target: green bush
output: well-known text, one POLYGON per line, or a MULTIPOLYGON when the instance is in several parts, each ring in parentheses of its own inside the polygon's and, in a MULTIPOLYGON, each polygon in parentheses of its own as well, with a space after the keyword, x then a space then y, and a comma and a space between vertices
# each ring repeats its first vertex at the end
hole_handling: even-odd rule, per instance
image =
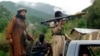
POLYGON ((4 51, 0 51, 0 56, 8 56, 9 54, 10 53, 5 53, 4 51))

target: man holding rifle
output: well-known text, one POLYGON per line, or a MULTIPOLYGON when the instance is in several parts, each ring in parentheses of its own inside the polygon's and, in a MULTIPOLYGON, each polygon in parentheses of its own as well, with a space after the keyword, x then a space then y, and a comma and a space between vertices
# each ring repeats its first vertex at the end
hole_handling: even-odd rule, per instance
POLYGON ((70 17, 74 17, 79 16, 86 14, 86 12, 81 12, 73 15, 69 15, 64 17, 62 16, 62 12, 60 11, 56 11, 55 14, 55 18, 48 20, 47 20, 43 22, 41 22, 41 24, 45 24, 50 23, 50 27, 52 32, 52 43, 51 44, 52 48, 53 56, 62 56, 63 48, 65 39, 66 40, 68 45, 69 41, 71 41, 71 40, 68 36, 68 35, 64 33, 64 27, 63 27, 66 22, 66 21, 70 19, 70 17))
POLYGON ((52 48, 53 56, 62 56, 63 48, 65 39, 69 44, 69 40, 70 42, 71 40, 68 36, 68 35, 64 33, 64 28, 63 27, 66 22, 67 21, 71 18, 69 17, 73 17, 80 16, 86 14, 86 12, 82 12, 72 15, 64 16, 63 18, 62 13, 61 11, 56 11, 55 14, 55 18, 51 19, 41 22, 41 24, 45 24, 50 23, 50 27, 52 32, 52 45, 51 43, 52 48))
MULTIPOLYGON (((69 41, 72 40, 67 36, 65 35, 63 26, 66 22, 65 18, 60 19, 62 20, 58 20, 50 22, 50 25, 52 33, 52 44, 53 56, 61 56, 62 55, 64 43, 65 39, 69 41)), ((60 11, 56 11, 55 14, 55 18, 58 17, 62 17, 62 12, 60 11)))

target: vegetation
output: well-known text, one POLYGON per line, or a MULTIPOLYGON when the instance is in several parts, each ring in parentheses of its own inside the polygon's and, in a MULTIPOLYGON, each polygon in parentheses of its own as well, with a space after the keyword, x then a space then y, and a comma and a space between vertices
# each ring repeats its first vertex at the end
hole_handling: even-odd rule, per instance
POLYGON ((1 5, 0 6, 0 32, 2 32, 5 28, 9 19, 11 15, 11 12, 9 11, 1 5))
MULTIPOLYGON (((9 19, 11 15, 11 12, 9 11, 1 5, 0 6, 0 40, 1 41, 4 41, 2 40, 1 39, 3 39, 3 36, 5 39, 5 34, 4 36, 5 32, 5 29, 8 23, 9 19)), ((0 42, 1 44, 3 42, 0 42)))
MULTIPOLYGON (((23 6, 19 5, 21 6, 16 7, 14 6, 15 4, 11 2, 12 3, 6 2, 7 3, 4 2, 2 3, 0 3, 0 45, 3 44, 7 43, 5 39, 5 30, 8 23, 11 17, 11 15, 15 15, 16 13, 16 9, 20 8, 18 7, 23 7, 27 8, 29 12, 28 13, 27 18, 29 19, 26 19, 27 25, 31 24, 29 23, 34 24, 35 28, 33 31, 33 33, 35 37, 35 39, 37 39, 39 34, 43 33, 43 35, 44 33, 46 37, 46 41, 50 41, 52 36, 51 31, 49 27, 50 26, 40 25, 40 22, 45 20, 47 18, 51 18, 52 16, 53 15, 46 14, 46 13, 31 9, 27 7, 23 6), (8 4, 11 5, 9 8, 8 4)), ((67 21, 67 22, 64 27, 65 28, 65 32, 70 36, 70 31, 74 28, 76 27, 81 28, 93 28, 100 29, 100 5, 99 7, 100 3, 100 0, 95 0, 95 3, 94 1, 93 5, 88 8, 82 11, 87 11, 85 12, 89 11, 88 12, 87 14, 80 17, 76 17, 72 19, 74 20, 71 20, 67 21)), ((3 53, 5 52, 1 51, 0 52, 0 56, 3 56, 3 53)))
POLYGON ((5 29, 8 23, 9 19, 11 15, 11 12, 9 11, 1 5, 0 6, 0 56, 4 56, 8 54, 4 52, 6 51, 4 50, 8 50, 1 47, 2 46, 6 46, 7 44, 5 36, 5 29), (2 51, 3 50, 5 51, 2 51))
POLYGON ((88 13, 85 18, 87 19, 87 24, 88 28, 93 28, 100 29, 100 0, 95 0, 95 1, 92 6, 84 10, 85 11, 89 12, 88 13))

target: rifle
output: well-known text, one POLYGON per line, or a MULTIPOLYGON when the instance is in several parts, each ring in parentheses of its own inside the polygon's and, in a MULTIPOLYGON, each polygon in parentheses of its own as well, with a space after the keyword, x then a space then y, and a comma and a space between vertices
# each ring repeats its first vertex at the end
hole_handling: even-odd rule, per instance
POLYGON ((41 22, 39 23, 44 24, 46 24, 53 21, 59 21, 63 19, 64 18, 67 20, 69 20, 70 17, 80 16, 86 14, 88 12, 79 12, 81 13, 77 13, 73 15, 71 15, 60 17, 52 18, 52 19, 41 22))

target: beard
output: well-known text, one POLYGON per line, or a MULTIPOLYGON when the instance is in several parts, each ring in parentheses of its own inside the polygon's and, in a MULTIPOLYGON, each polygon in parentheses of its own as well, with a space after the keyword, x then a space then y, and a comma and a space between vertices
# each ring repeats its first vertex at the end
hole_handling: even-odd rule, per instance
POLYGON ((16 18, 22 19, 20 20, 25 20, 26 18, 26 16, 24 15, 18 14, 17 13, 16 18))

